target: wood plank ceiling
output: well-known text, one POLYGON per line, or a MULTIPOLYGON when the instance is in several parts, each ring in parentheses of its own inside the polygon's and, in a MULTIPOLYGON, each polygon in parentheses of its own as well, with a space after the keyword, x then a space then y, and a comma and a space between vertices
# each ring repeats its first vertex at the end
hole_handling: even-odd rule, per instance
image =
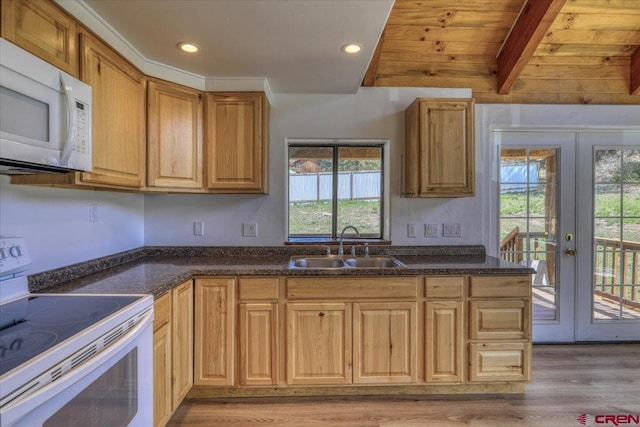
POLYGON ((640 104, 640 0, 396 0, 362 86, 409 87, 456 87, 471 88, 478 103, 618 104, 640 104))

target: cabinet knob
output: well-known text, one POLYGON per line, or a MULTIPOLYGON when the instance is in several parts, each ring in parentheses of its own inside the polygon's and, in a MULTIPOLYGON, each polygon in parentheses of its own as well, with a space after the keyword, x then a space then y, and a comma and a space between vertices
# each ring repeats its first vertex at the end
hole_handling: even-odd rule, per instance
POLYGON ((325 313, 324 312, 320 312, 319 315, 319 317, 324 317, 325 315, 325 313))

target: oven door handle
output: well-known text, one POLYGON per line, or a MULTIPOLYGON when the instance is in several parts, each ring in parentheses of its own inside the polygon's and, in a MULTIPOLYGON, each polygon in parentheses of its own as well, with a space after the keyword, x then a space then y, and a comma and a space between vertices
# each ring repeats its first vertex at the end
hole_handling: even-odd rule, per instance
MULTIPOLYGON (((153 320, 153 312, 151 309, 136 325, 116 341, 74 369, 64 374, 59 378, 51 382, 47 383, 41 382, 39 387, 35 385, 27 388, 30 389, 12 401, 8 402, 1 407, 0 411, 3 421, 3 425, 11 425, 19 420, 31 411, 51 399, 51 394, 46 393, 54 387, 61 389, 55 393, 60 393, 80 380, 107 361, 124 348, 138 338, 144 328, 150 328, 153 320)), ((40 377, 50 377, 50 370, 40 377)), ((34 381, 29 381, 29 386, 34 381)), ((150 341, 148 345, 153 344, 150 341)))

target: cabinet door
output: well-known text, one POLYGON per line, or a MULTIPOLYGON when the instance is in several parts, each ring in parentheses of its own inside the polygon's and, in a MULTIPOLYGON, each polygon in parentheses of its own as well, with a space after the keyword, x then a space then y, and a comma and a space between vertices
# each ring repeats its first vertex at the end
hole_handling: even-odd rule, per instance
POLYGON ((148 186, 183 189, 202 189, 202 93, 196 90, 160 81, 148 81, 148 119, 147 123, 148 147, 148 186))
POLYGON ((206 117, 205 132, 206 138, 207 188, 215 192, 238 193, 267 193, 268 151, 268 103, 264 93, 206 93, 206 117))
POLYGON ((354 383, 411 383, 416 381, 416 302, 397 302, 395 303, 353 303, 354 319, 353 325, 354 335, 354 383))
POLYGON ((351 305, 344 303, 288 303, 287 308, 287 384, 324 385, 339 385, 351 383, 351 305))
POLYGON ((143 185, 145 152, 145 89, 143 75, 106 45, 88 34, 81 34, 81 48, 82 52, 80 74, 81 79, 92 87, 92 142, 93 158, 92 173, 82 173, 81 181, 91 184, 138 188, 143 185))
POLYGON ((241 385, 277 385, 278 339, 278 303, 247 303, 240 306, 240 341, 239 345, 240 357, 240 377, 241 385))
POLYGON ((461 197, 474 195, 475 156, 474 151, 474 104, 472 99, 434 99, 418 98, 407 111, 406 148, 406 171, 405 192, 408 197, 461 197))
POLYGON ((235 353, 234 349, 235 317, 235 278, 217 278, 213 279, 197 279, 195 286, 195 324, 194 385, 235 385, 234 364, 235 353))
POLYGON ((1 36, 64 71, 74 76, 78 77, 78 60, 76 44, 77 35, 75 20, 60 9, 51 1, 43 0, 2 0, 2 21, 1 36))
POLYGON ((425 378, 427 382, 460 382, 464 380, 463 367, 464 342, 463 313, 463 301, 427 301, 425 308, 425 378))
POLYGON ((193 306, 194 302, 192 281, 190 280, 173 289, 172 294, 173 303, 172 316, 172 367, 173 377, 172 384, 173 388, 172 399, 172 409, 175 411, 193 385, 193 306))
POLYGON ((154 426, 158 427, 163 426, 167 423, 172 414, 172 378, 171 355, 172 345, 171 341, 172 337, 171 330, 171 293, 169 292, 155 301, 154 305, 153 362, 154 379, 153 383, 154 395, 154 426))

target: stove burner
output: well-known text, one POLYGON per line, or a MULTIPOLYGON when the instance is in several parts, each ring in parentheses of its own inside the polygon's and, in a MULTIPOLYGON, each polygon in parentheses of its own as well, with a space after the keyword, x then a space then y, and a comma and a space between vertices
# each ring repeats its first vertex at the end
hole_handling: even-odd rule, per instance
POLYGON ((41 309, 37 307, 38 302, 37 297, 32 301, 37 305, 33 308, 33 312, 28 318, 30 323, 36 325, 62 325, 80 322, 85 322, 88 326, 103 318, 107 314, 115 312, 120 308, 120 304, 116 301, 107 299, 96 299, 89 301, 84 301, 80 304, 75 305, 71 307, 55 303, 50 303, 45 307, 41 309))
POLYGON ((0 360, 3 364, 22 359, 27 360, 49 347, 57 340, 58 335, 52 331, 40 330, 31 330, 27 333, 19 332, 6 334, 5 336, 0 337, 0 360))

